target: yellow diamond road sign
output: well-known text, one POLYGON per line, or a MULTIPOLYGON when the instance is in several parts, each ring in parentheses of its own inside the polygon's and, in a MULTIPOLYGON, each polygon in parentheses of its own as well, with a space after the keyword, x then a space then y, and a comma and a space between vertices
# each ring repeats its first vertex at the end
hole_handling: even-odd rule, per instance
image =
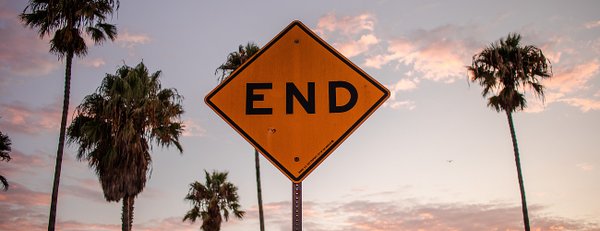
POLYGON ((379 83, 325 42, 299 21, 294 21, 206 96, 205 101, 211 108, 289 178, 294 182, 299 183, 330 154, 389 97, 389 91, 379 83))

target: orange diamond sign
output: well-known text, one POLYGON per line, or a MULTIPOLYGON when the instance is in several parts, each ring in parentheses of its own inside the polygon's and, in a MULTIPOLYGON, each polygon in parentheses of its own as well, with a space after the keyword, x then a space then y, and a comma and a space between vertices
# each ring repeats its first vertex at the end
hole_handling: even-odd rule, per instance
POLYGON ((329 45, 299 21, 294 21, 271 41, 241 66, 206 96, 205 101, 211 108, 289 178, 296 183, 300 182, 311 172, 374 112, 389 96, 389 91, 375 80, 329 45))

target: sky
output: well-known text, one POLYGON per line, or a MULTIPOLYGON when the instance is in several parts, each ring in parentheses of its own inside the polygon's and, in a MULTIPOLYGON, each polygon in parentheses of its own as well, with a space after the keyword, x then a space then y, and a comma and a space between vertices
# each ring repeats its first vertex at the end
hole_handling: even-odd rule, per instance
MULTIPOLYGON (((528 109, 514 114, 532 230, 600 230, 600 141, 600 18, 598 1, 395 1, 388 0, 306 1, 190 1, 125 0, 111 21, 118 27, 118 39, 90 48, 88 55, 74 61, 69 116, 86 95, 93 93, 107 73, 113 74, 123 64, 134 66, 143 61, 151 72, 162 70, 162 87, 176 88, 183 97, 185 131, 181 139, 184 151, 181 155, 175 148, 153 147, 151 175, 143 192, 135 199, 134 226, 135 230, 199 230, 201 223, 182 222, 183 216, 192 206, 183 200, 192 181, 204 181, 204 170, 228 171, 230 181, 237 186, 242 207, 247 213, 243 220, 231 219, 223 225, 222 230, 259 230, 253 147, 204 104, 204 96, 219 84, 215 70, 238 45, 253 42, 263 46, 295 19, 301 21, 367 73, 391 90, 391 97, 316 169, 303 182, 303 228, 308 231, 341 230, 364 231, 395 230, 523 230, 520 198, 511 140, 506 116, 487 107, 479 86, 468 81, 466 69, 474 55, 486 46, 511 33, 521 33, 523 44, 540 47, 552 64, 553 77, 544 81, 546 96, 544 101, 528 94, 528 109)), ((64 82, 64 62, 48 52, 48 37, 40 38, 33 29, 24 27, 17 17, 27 4, 26 0, 0 0, 0 130, 12 140, 11 162, 0 162, 0 174, 8 179, 10 190, 0 193, 0 230, 44 230, 47 226, 64 82)), ((75 158, 77 146, 71 143, 65 150, 59 195, 57 226, 58 230, 120 230, 121 204, 106 202, 94 171, 75 158)), ((291 230, 291 181, 261 156, 262 189, 267 230, 291 230)))

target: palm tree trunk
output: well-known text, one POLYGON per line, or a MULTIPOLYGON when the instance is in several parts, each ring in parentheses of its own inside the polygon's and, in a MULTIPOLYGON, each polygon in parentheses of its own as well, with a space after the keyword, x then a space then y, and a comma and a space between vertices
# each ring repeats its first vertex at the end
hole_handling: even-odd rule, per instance
POLYGON ((48 231, 54 231, 55 229, 56 214, 58 198, 58 192, 60 180, 65 139, 66 127, 68 113, 70 93, 71 69, 73 56, 73 52, 68 52, 66 59, 64 92, 63 103, 62 115, 60 128, 59 141, 57 151, 55 167, 54 178, 52 193, 50 212, 49 218, 48 231))
POLYGON ((259 154, 256 148, 255 150, 255 164, 256 172, 257 190, 258 204, 259 210, 260 230, 260 231, 264 231, 264 217, 263 208, 262 197, 261 180, 260 173, 259 154))
POLYGON ((134 208, 134 204, 135 196, 129 196, 128 198, 129 202, 128 205, 129 207, 128 212, 129 210, 128 217, 128 231, 130 231, 132 230, 133 222, 134 208))
POLYGON ((131 229, 131 225, 133 201, 129 199, 133 197, 126 194, 122 200, 123 201, 122 214, 122 231, 130 231, 131 229))
POLYGON ((522 206, 522 210, 524 223, 524 227, 525 231, 530 231, 529 219, 526 200, 524 185, 521 167, 520 160, 519 152, 517 143, 516 134, 513 123, 512 114, 509 110, 506 112, 510 130, 515 158, 516 166, 518 175, 518 179, 520 190, 522 206))

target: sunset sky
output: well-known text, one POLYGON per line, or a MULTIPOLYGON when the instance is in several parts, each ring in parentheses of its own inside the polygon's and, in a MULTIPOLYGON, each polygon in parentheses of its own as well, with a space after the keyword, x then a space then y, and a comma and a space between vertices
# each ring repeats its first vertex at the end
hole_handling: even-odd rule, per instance
MULTIPOLYGON (((143 60, 151 72, 162 70, 162 87, 175 88, 183 95, 185 132, 182 137, 183 155, 173 148, 153 147, 151 175, 145 189, 135 200, 134 230, 199 230, 200 223, 181 222, 190 205, 183 200, 192 181, 204 181, 204 170, 229 171, 229 180, 238 186, 242 207, 247 213, 243 220, 230 219, 221 230, 258 230, 258 219, 253 148, 203 102, 205 95, 219 84, 214 71, 238 45, 253 42, 263 46, 295 19, 299 20, 391 91, 390 99, 303 181, 304 231, 457 230, 523 230, 520 199, 512 146, 506 116, 487 107, 479 85, 468 82, 466 68, 474 54, 511 32, 521 33, 523 44, 540 47, 552 63, 553 78, 545 82, 546 96, 544 102, 530 95, 527 109, 514 115, 529 209, 533 230, 600 230, 600 46, 600 1, 394 1, 390 0, 282 1, 122 0, 120 8, 111 21, 118 27, 118 38, 101 46, 90 46, 88 56, 74 60, 69 116, 86 95, 93 93, 107 73, 113 74, 123 64, 134 66, 143 60)), ((47 226, 64 84, 64 63, 48 52, 48 37, 40 39, 35 30, 24 27, 17 17, 27 5, 27 0, 0 0, 0 130, 12 140, 11 162, 0 162, 0 174, 8 178, 10 189, 0 193, 0 230, 45 230, 47 226)), ((73 144, 66 147, 58 203, 58 230, 121 230, 121 203, 106 203, 94 171, 75 158, 77 146, 73 144)), ((291 230, 291 181, 261 156, 262 186, 267 230, 291 230)))

